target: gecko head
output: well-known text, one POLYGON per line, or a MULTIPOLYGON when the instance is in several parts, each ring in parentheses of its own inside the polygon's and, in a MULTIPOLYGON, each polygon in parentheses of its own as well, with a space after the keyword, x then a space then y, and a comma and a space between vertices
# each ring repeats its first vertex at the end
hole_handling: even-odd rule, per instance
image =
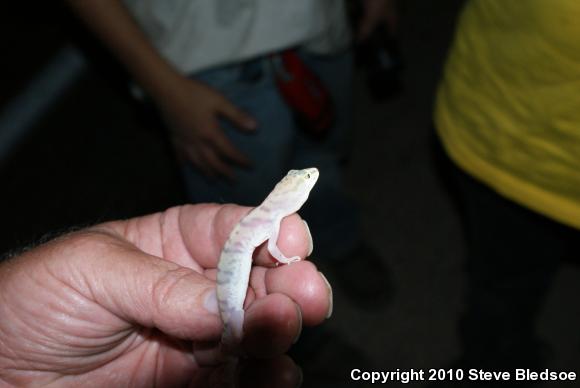
POLYGON ((307 168, 300 170, 290 170, 279 184, 278 189, 279 193, 283 194, 287 201, 301 205, 305 202, 308 197, 309 193, 317 181, 319 176, 318 168, 307 168))
POLYGON ((276 186, 263 203, 268 203, 273 204, 276 209, 285 216, 298 211, 308 198, 310 192, 317 181, 319 176, 319 171, 315 168, 309 168, 300 170, 290 170, 287 174, 276 186))
POLYGON ((300 170, 290 170, 285 178, 293 182, 297 191, 309 193, 317 181, 319 176, 319 172, 317 168, 308 168, 300 170))

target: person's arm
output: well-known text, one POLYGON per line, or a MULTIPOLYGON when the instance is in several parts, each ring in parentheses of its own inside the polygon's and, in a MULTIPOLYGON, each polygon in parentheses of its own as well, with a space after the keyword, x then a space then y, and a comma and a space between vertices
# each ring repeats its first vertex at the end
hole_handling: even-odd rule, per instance
POLYGON ((156 102, 160 103, 171 98, 175 88, 183 81, 183 76, 161 56, 138 25, 128 10, 120 0, 66 0, 75 12, 84 22, 114 54, 129 71, 138 83, 156 102))
POLYGON ((121 0, 66 0, 74 11, 128 70, 139 85, 147 92, 159 109, 169 125, 177 150, 208 175, 232 176, 231 163, 248 166, 249 160, 235 148, 219 127, 218 116, 226 117, 241 129, 252 130, 256 124, 253 119, 233 105, 221 94, 201 83, 191 79, 182 74, 160 54, 132 16, 121 0))

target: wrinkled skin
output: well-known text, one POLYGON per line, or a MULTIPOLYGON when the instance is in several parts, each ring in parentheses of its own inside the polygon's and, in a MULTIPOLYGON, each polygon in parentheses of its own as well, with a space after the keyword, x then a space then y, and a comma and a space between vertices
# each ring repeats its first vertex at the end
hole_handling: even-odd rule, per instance
MULTIPOLYGON (((233 226, 250 209, 233 205, 198 205, 172 208, 164 212, 125 221, 111 222, 62 236, 0 264, 0 385, 67 386, 223 386, 225 379, 229 379, 224 356, 218 345, 222 328, 215 297, 216 266, 221 248, 233 226)), ((310 325, 320 324, 331 309, 332 294, 330 288, 312 263, 303 261, 287 266, 275 267, 265 247, 256 249, 246 304, 243 350, 253 361, 240 363, 249 367, 241 375, 250 375, 255 386, 276 386, 295 386, 300 374, 293 362, 283 355, 299 334, 302 323, 310 325)), ((286 254, 304 257, 309 250, 307 232, 298 215, 284 219, 278 244, 286 254)))

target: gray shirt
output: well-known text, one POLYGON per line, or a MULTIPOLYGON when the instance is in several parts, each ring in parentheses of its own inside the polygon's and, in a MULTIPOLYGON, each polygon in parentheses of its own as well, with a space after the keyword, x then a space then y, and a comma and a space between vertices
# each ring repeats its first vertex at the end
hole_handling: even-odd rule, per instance
POLYGON ((137 21, 164 57, 186 75, 197 71, 224 64, 233 63, 262 54, 300 45, 312 52, 324 54, 344 49, 350 43, 350 32, 347 24, 344 0, 123 0, 137 21))

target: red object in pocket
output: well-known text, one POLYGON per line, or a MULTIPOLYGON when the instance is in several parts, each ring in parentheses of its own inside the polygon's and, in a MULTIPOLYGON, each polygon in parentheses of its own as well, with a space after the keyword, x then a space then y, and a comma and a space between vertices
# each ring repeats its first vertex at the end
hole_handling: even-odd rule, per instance
POLYGON ((273 66, 278 89, 286 102, 294 112, 299 125, 316 137, 323 137, 329 130, 334 120, 334 109, 330 95, 322 82, 306 65, 294 50, 288 50, 271 56, 271 62, 273 66))

